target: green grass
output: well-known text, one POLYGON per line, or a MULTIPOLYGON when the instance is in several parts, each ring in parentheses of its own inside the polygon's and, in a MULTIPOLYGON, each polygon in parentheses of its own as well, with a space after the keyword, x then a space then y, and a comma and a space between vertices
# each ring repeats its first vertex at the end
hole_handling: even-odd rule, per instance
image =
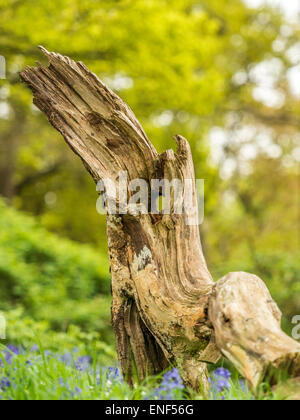
POLYGON ((182 384, 179 377, 179 382, 167 381, 167 388, 162 387, 164 376, 150 377, 144 382, 136 384, 132 390, 121 378, 115 368, 110 372, 109 367, 103 365, 101 355, 93 355, 88 362, 79 351, 70 352, 63 354, 46 352, 40 344, 33 349, 17 351, 16 349, 11 350, 1 345, 0 350, 0 399, 5 400, 125 400, 166 399, 170 396, 175 400, 202 400, 206 399, 213 400, 243 400, 266 399, 276 399, 276 395, 272 394, 264 385, 256 398, 241 382, 237 372, 233 372, 230 381, 230 389, 217 393, 211 391, 208 397, 194 392, 176 384, 182 384))

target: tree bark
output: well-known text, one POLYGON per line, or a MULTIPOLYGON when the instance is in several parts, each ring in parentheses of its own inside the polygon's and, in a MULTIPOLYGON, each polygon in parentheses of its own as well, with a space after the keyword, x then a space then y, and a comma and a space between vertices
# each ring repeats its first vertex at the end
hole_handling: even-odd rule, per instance
MULTIPOLYGON (((285 335, 280 329, 279 323, 280 313, 261 280, 245 273, 235 273, 215 284, 207 268, 201 246, 198 224, 185 223, 192 216, 186 212, 182 214, 137 214, 120 199, 117 203, 119 211, 117 215, 107 215, 107 230, 112 282, 112 320, 117 342, 117 351, 124 375, 131 384, 136 370, 140 379, 144 379, 146 375, 161 372, 170 363, 179 367, 186 383, 196 389, 207 387, 206 362, 216 363, 223 354, 232 361, 254 388, 272 368, 289 368, 292 374, 299 374, 299 361, 300 345, 285 335)), ((47 115, 50 122, 63 136, 70 147, 80 157, 97 184, 100 179, 109 178, 117 182, 120 171, 126 171, 129 182, 137 178, 145 180, 150 189, 152 179, 166 179, 193 180, 193 198, 196 199, 196 192, 192 156, 188 142, 182 136, 176 136, 177 152, 171 150, 158 154, 128 106, 80 62, 76 63, 67 57, 47 51, 40 47, 51 63, 46 67, 40 65, 36 68, 27 67, 20 76, 33 90, 35 104, 47 115)), ((127 185, 129 197, 133 193, 127 185)))

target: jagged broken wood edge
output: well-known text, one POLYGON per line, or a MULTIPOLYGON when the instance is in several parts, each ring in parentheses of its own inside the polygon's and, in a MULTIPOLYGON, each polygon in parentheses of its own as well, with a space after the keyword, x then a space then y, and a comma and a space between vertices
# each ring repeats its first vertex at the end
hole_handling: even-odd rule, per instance
MULTIPOLYGON (((205 263, 200 243, 199 233, 195 229, 189 231, 170 217, 159 218, 155 221, 158 231, 163 236, 173 229, 183 233, 185 240, 180 243, 176 239, 172 245, 181 265, 174 289, 183 305, 174 305, 175 299, 167 300, 173 295, 159 296, 164 307, 149 317, 144 309, 150 304, 158 305, 154 299, 141 303, 142 292, 140 279, 152 279, 149 284, 156 285, 155 274, 155 261, 150 259, 140 272, 133 273, 133 258, 137 250, 142 251, 143 247, 133 241, 134 230, 128 233, 128 227, 133 224, 139 233, 148 228, 148 233, 154 231, 152 218, 146 217, 141 220, 109 219, 108 228, 114 302, 113 307, 113 316, 116 335, 120 334, 119 356, 125 369, 129 359, 123 356, 130 346, 133 350, 133 356, 140 359, 140 371, 145 374, 142 353, 146 351, 145 337, 141 331, 147 330, 162 349, 167 359, 179 362, 187 372, 187 381, 194 386, 198 378, 196 369, 203 380, 202 361, 216 362, 219 356, 215 346, 215 340, 223 354, 232 361, 254 388, 273 369, 286 369, 296 376, 299 370, 300 345, 285 335, 280 328, 280 313, 263 282, 255 276, 244 273, 232 273, 214 285, 205 263), (162 320, 167 312, 171 321, 182 311, 180 321, 168 330, 162 320), (196 357, 195 351, 197 340, 206 336, 211 337, 196 357), (130 324, 119 320, 131 306, 130 324), (183 342, 176 340, 176 327, 184 338, 183 342), (269 321, 269 327, 257 309, 259 306, 269 321), (255 315, 249 332, 249 317, 247 311, 255 315), (127 249, 121 259, 120 244, 127 249), (248 302, 250 295, 256 295, 256 302, 248 302), (185 358, 184 353, 192 350, 194 355, 185 358), (165 338, 167 330, 172 339, 165 338), (264 341, 264 346, 257 346, 260 341, 264 341), (135 337, 142 337, 141 341, 136 342, 135 337), (143 317, 138 320, 137 313, 143 317), (275 344, 270 342, 273 336, 275 344), (184 264, 191 272, 186 271, 184 264)), ((179 136, 175 137, 178 144, 177 155, 171 150, 159 155, 147 137, 130 108, 81 62, 77 63, 67 57, 48 52, 45 48, 40 47, 49 60, 49 67, 27 68, 21 73, 21 77, 31 88, 34 94, 34 103, 47 115, 50 122, 63 136, 71 148, 82 160, 96 182, 103 177, 116 178, 119 170, 127 170, 131 179, 140 178, 149 180, 154 176, 181 177, 194 176, 191 152, 187 141, 179 136)), ((163 254, 164 250, 157 241, 154 245, 163 254)), ((179 263, 173 257, 173 264, 179 263)), ((151 362, 155 363, 156 355, 151 362)))

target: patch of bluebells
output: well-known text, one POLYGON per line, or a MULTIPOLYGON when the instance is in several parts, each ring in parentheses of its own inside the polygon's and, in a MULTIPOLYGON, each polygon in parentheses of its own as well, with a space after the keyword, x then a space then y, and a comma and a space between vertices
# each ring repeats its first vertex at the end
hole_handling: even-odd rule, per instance
MULTIPOLYGON (((69 367, 74 368, 79 372, 86 372, 92 374, 94 373, 92 367, 92 359, 88 356, 77 356, 75 359, 72 353, 67 352, 60 356, 47 350, 43 353, 45 357, 55 359, 60 362, 69 367)), ((116 383, 124 383, 122 375, 118 367, 106 367, 102 368, 98 367, 96 373, 97 385, 101 385, 101 377, 105 382, 106 386, 109 388, 116 383)), ((7 350, 2 352, 0 359, 0 368, 6 364, 14 367, 14 359, 20 355, 24 355, 26 354, 23 349, 18 348, 12 345, 8 345, 7 350)), ((64 389, 67 393, 73 397, 77 397, 83 392, 81 388, 77 387, 73 388, 69 382, 65 382, 63 378, 59 378, 57 386, 64 389)), ((28 368, 42 360, 39 354, 39 346, 33 345, 30 350, 32 357, 25 362, 25 366, 28 368)), ((11 386, 14 386, 14 382, 13 378, 5 377, 0 378, 0 393, 6 392, 11 386)), ((0 399, 2 399, 1 394, 0 399)))
POLYGON ((145 399, 166 400, 174 400, 179 392, 181 392, 184 388, 183 382, 179 373, 178 369, 174 368, 170 371, 166 372, 163 376, 162 381, 159 387, 155 391, 153 395, 149 399, 148 397, 145 399))
POLYGON ((72 398, 76 398, 77 397, 82 393, 82 389, 76 386, 74 390, 72 388, 68 382, 65 383, 64 379, 63 378, 59 378, 59 383, 60 387, 66 389, 68 393, 68 394, 72 396, 72 398))
MULTIPOLYGON (((21 350, 16 347, 12 345, 8 345, 7 347, 8 351, 4 351, 2 355, 6 363, 6 364, 11 365, 14 357, 19 355, 21 354, 21 350)), ((4 363, 2 358, 0 358, 0 367, 3 367, 4 363)))
POLYGON ((226 395, 231 388, 230 377, 231 379, 231 372, 225 368, 221 367, 221 368, 216 369, 211 375, 208 381, 210 385, 210 396, 215 400, 221 400, 226 398, 226 395))
POLYGON ((76 361, 75 364, 77 370, 83 372, 89 370, 91 366, 92 359, 88 356, 79 356, 76 361))
POLYGON ((110 367, 108 368, 103 368, 101 374, 98 371, 97 378, 97 385, 101 385, 101 375, 105 382, 106 388, 109 388, 117 383, 119 383, 123 384, 124 380, 119 368, 117 367, 110 367))
MULTIPOLYGON (((160 385, 151 396, 151 399, 170 400, 175 399, 179 392, 184 389, 184 386, 178 370, 175 368, 164 374, 160 385)), ((62 355, 56 355, 50 351, 46 350, 43 355, 48 359, 55 359, 60 362, 69 367, 74 368, 79 372, 85 372, 93 374, 92 363, 92 359, 88 356, 78 356, 74 358, 74 353, 66 352, 62 355)), ((98 367, 96 372, 97 386, 105 385, 108 390, 117 383, 123 384, 124 380, 119 368, 111 366, 102 368, 98 367)), ((25 351, 12 345, 8 345, 7 350, 2 353, 3 359, 0 358, 0 367, 4 367, 4 363, 10 365, 14 365, 14 359, 20 355, 26 355, 25 351)), ((73 397, 77 397, 83 392, 78 386, 74 388, 62 378, 58 380, 57 386, 64 389, 67 393, 73 397)), ((30 348, 31 357, 25 362, 25 366, 29 368, 33 366, 41 360, 39 353, 39 347, 35 345, 30 348)), ((14 386, 13 382, 13 378, 4 377, 0 379, 0 391, 5 392, 10 386, 14 386)))
POLYGON ((119 369, 120 368, 114 367, 109 367, 107 370, 106 375, 106 379, 112 382, 119 381, 123 381, 122 375, 119 369))
MULTIPOLYGON (((76 376, 80 379, 79 373, 85 373, 90 377, 95 377, 97 386, 101 389, 105 391, 105 395, 110 398, 115 386, 120 384, 124 384, 124 380, 118 367, 107 367, 93 366, 91 357, 87 356, 73 355, 80 352, 74 350, 71 352, 66 352, 60 356, 45 350, 44 355, 49 361, 53 359, 59 363, 62 363, 70 369, 75 369, 78 373, 76 376)), ((37 345, 31 347, 30 352, 30 357, 27 361, 27 353, 22 348, 18 348, 12 345, 8 345, 6 349, 1 351, 0 364, 0 400, 8 396, 10 391, 16 387, 15 371, 17 371, 19 366, 29 369, 42 363, 42 356, 37 345), (11 367, 8 369, 3 369, 7 365, 11 367)), ((174 368, 164 374, 158 387, 148 395, 145 399, 164 400, 171 400, 182 399, 182 392, 184 388, 183 382, 177 369, 174 368)), ((221 367, 215 370, 211 375, 209 379, 210 387, 210 393, 209 397, 215 400, 227 399, 230 395, 231 385, 231 374, 229 370, 221 367)), ((68 399, 77 399, 82 398, 83 390, 74 383, 62 378, 57 378, 57 383, 53 384, 54 389, 60 389, 62 397, 68 399)), ((239 392, 237 398, 247 393, 252 400, 256 397, 250 395, 246 384, 244 380, 239 381, 240 391, 234 389, 236 393, 239 392)), ((89 382, 89 388, 94 388, 89 382)), ((26 375, 23 380, 26 382, 26 375)))
POLYGON ((0 379, 0 390, 5 391, 6 389, 10 387, 11 383, 10 379, 6 377, 4 377, 0 379))
MULTIPOLYGON (((88 356, 80 356, 75 359, 74 358, 71 352, 66 352, 58 359, 67 366, 75 366, 76 369, 81 372, 90 371, 92 359, 88 356)), ((55 357, 52 354, 51 357, 55 357)))
MULTIPOLYGON (((160 385, 145 399, 164 400, 172 400, 182 398, 182 391, 184 388, 183 382, 177 369, 173 368, 172 370, 166 372, 163 376, 160 385)), ((215 400, 225 400, 231 388, 231 375, 230 371, 222 367, 220 367, 213 372, 209 378, 210 390, 210 397, 215 400)), ((92 360, 89 356, 76 356, 75 359, 73 353, 67 352, 62 355, 56 355, 46 350, 44 355, 48 358, 53 358, 71 368, 75 369, 79 372, 86 372, 93 375, 92 360)), ((105 385, 108 393, 115 384, 124 383, 123 377, 118 367, 99 367, 98 365, 96 372, 97 386, 105 385)), ((14 359, 21 355, 27 354, 23 350, 10 344, 2 354, 3 359, 0 358, 0 367, 4 367, 4 359, 6 364, 14 366, 14 359)), ((82 393, 82 389, 67 382, 61 377, 56 385, 73 398, 79 397, 82 393)), ((41 360, 38 345, 31 348, 32 357, 25 362, 26 367, 30 368, 41 360)), ((10 388, 14 386, 14 381, 13 377, 0 377, 0 393, 4 393, 10 388)), ((241 380, 240 385, 242 392, 247 389, 245 382, 241 380)))

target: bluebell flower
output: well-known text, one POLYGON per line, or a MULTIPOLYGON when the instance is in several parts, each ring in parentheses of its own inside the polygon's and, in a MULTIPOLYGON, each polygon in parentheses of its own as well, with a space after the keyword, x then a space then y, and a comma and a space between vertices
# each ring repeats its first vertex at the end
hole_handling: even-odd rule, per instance
POLYGON ((123 380, 122 376, 119 369, 120 368, 114 367, 109 367, 106 376, 107 380, 111 381, 112 382, 121 380, 122 382, 123 380))
POLYGON ((167 385, 170 387, 182 389, 184 388, 183 383, 178 370, 175 368, 174 367, 171 371, 167 372, 163 375, 163 378, 162 385, 167 385))
POLYGON ((219 383, 216 384, 216 388, 218 392, 223 392, 223 391, 231 388, 230 382, 226 379, 223 379, 217 382, 219 383))
POLYGON ((247 392, 248 390, 248 386, 247 388, 246 381, 244 379, 240 379, 239 382, 239 384, 243 392, 247 392))
MULTIPOLYGON (((11 353, 7 352, 5 352, 4 355, 5 362, 9 365, 13 364, 12 363, 13 355, 11 353)), ((1 359, 0 365, 1 367, 3 366, 3 362, 1 359)))
MULTIPOLYGON (((3 352, 3 356, 5 361, 8 365, 12 365, 13 359, 16 356, 20 355, 21 353, 20 349, 12 345, 8 345, 7 348, 10 351, 5 351, 3 352)), ((3 367, 3 359, 0 358, 0 367, 3 367)))
POLYGON ((208 380, 208 381, 210 385, 210 393, 215 400, 221 399, 225 399, 225 396, 226 392, 230 390, 231 386, 230 381, 231 373, 230 371, 226 369, 221 367, 221 368, 216 369, 212 374, 208 380))
POLYGON ((214 371, 214 375, 217 376, 218 376, 222 377, 226 379, 230 379, 231 377, 231 372, 229 370, 222 367, 219 368, 214 371))
POLYGON ((36 344, 31 347, 30 352, 35 352, 39 350, 38 344, 37 346, 36 344))
POLYGON ((80 358, 79 356, 77 360, 78 362, 79 363, 85 364, 83 363, 89 364, 93 361, 92 360, 90 356, 80 356, 80 358))
POLYGON ((75 387, 75 390, 73 391, 71 391, 71 395, 73 398, 77 396, 82 393, 82 391, 79 387, 75 387))
POLYGON ((10 379, 6 377, 5 377, 1 379, 0 382, 0 389, 3 391, 5 391, 5 389, 9 388, 11 384, 10 379))
POLYGON ((73 358, 72 357, 71 353, 67 352, 69 353, 64 353, 60 358, 60 359, 66 366, 70 366, 72 363, 73 358))
POLYGON ((89 370, 92 359, 88 356, 79 356, 75 364, 76 365, 76 369, 80 371, 84 371, 89 370))
POLYGON ((10 351, 10 352, 15 354, 16 355, 20 355, 21 352, 20 351, 18 348, 12 345, 8 345, 7 347, 10 351))
POLYGON ((179 371, 175 368, 174 368, 170 371, 166 372, 163 376, 162 381, 160 385, 155 391, 153 395, 154 400, 155 399, 166 400, 170 400, 174 399, 175 395, 174 394, 177 390, 181 390, 184 389, 183 381, 182 380, 179 371))

